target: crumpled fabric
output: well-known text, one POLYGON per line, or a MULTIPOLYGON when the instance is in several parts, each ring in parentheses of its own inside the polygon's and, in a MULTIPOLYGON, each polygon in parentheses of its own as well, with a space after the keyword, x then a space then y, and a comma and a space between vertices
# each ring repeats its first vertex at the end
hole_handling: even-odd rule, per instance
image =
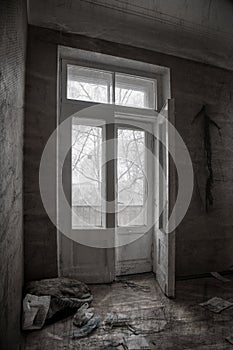
POLYGON ((59 298, 63 297, 83 299, 90 297, 91 293, 89 287, 84 283, 77 280, 64 277, 57 277, 59 278, 44 279, 37 281, 28 282, 25 287, 27 293, 40 296, 44 295, 48 295, 59 298))
POLYGON ((91 333, 98 327, 100 323, 100 319, 98 316, 94 316, 83 326, 74 330, 72 335, 68 335, 71 336, 72 339, 77 339, 82 338, 87 336, 91 333))
POLYGON ((89 308, 89 304, 87 302, 80 307, 74 316, 73 320, 73 324, 78 327, 81 327, 89 321, 94 315, 94 308, 89 308))
POLYGON ((90 303, 93 299, 93 297, 88 286, 84 283, 77 280, 63 277, 57 277, 59 278, 45 279, 31 282, 27 283, 25 287, 26 293, 37 296, 48 296, 51 298, 48 312, 46 316, 46 323, 52 323, 59 320, 71 315, 79 309, 82 305, 86 303, 90 303))

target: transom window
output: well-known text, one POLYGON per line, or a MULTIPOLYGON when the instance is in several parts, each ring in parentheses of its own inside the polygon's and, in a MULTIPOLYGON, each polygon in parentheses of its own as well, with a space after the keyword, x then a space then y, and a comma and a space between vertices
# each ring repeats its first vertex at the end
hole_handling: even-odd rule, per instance
POLYGON ((156 80, 114 72, 108 72, 69 64, 67 66, 67 99, 103 103, 114 103, 117 105, 139 108, 151 109, 155 109, 156 101, 156 80))

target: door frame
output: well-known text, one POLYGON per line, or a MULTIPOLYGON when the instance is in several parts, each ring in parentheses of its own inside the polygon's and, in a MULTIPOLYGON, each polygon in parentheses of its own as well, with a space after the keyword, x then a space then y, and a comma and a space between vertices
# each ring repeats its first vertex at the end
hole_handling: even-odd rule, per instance
MULTIPOLYGON (((161 67, 145 63, 141 63, 143 66, 143 70, 136 70, 134 64, 130 69, 130 73, 125 62, 129 61, 136 62, 134 61, 122 58, 117 58, 117 65, 111 56, 102 54, 97 54, 92 52, 89 54, 98 59, 101 55, 111 58, 108 65, 101 63, 97 63, 94 67, 105 70, 107 69, 112 71, 119 67, 119 62, 124 62, 123 68, 116 71, 124 73, 133 74, 135 73, 146 77, 155 78, 158 84, 157 91, 158 95, 157 106, 158 110, 163 102, 166 98, 170 98, 170 91, 169 68, 161 67), (150 66, 148 73, 145 67, 150 66), (165 83, 166 85, 162 84, 163 79, 165 83), (161 95, 163 91, 163 96, 161 95), (167 70, 165 74, 165 70, 167 70)), ((57 125, 63 120, 69 117, 69 113, 74 113, 78 106, 81 109, 89 107, 97 103, 78 101, 71 101, 68 106, 66 98, 62 92, 64 89, 61 88, 61 80, 66 78, 66 74, 64 68, 64 64, 68 62, 73 64, 82 65, 85 61, 82 57, 82 52, 85 52, 84 57, 87 51, 62 47, 58 47, 58 85, 57 94, 58 98, 57 111, 57 125), (65 118, 61 118, 62 113, 61 110, 61 105, 65 106, 67 109, 65 113, 65 118), (77 56, 76 54, 69 56, 69 54, 72 50, 77 51, 77 56), (81 60, 79 57, 81 51, 81 60)), ((60 237, 61 233, 57 230, 58 243, 57 247, 58 253, 58 273, 61 274, 59 253, 60 255, 60 237)), ((154 115, 158 115, 158 111, 146 110, 148 121, 153 119, 155 121, 154 115)), ((106 254, 106 260, 112 267, 112 257, 114 257, 114 263, 115 261, 115 252, 110 252, 106 254)), ((118 106, 120 110, 124 108, 134 115, 134 112, 138 113, 138 108, 124 107, 118 106)), ((115 263, 114 266, 114 271, 109 272, 109 283, 115 279, 115 263)), ((59 206, 59 197, 57 197, 57 209, 59 206)), ((59 210, 57 210, 57 219, 59 222, 59 210)), ((157 258, 154 248, 154 262, 157 258)), ((169 187, 169 192, 175 191, 169 187)), ((174 184, 174 178, 171 182, 171 185, 174 184)), ((91 61, 91 67, 93 67, 93 61, 91 61)), ((113 217, 109 220, 113 223, 113 217)), ((156 274, 155 265, 153 269, 156 274)), ((89 67, 89 63, 84 64, 89 67)), ((59 140, 57 144, 59 148, 59 140)), ((116 171, 115 166, 114 167, 114 171, 116 171)), ((58 170, 59 164, 57 168, 58 170)))

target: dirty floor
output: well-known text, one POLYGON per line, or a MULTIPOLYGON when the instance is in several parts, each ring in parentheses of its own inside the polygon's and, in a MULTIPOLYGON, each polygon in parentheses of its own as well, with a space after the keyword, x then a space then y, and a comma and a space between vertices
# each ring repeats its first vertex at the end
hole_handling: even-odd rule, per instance
POLYGON ((98 350, 111 343, 120 343, 123 337, 127 337, 135 333, 142 335, 147 339, 151 349, 162 350, 208 350, 222 350, 233 349, 233 346, 224 339, 233 333, 233 306, 219 314, 213 313, 203 308, 198 304, 216 296, 233 302, 233 276, 227 276, 231 281, 223 282, 211 277, 178 281, 176 288, 176 299, 170 300, 163 296, 152 274, 145 274, 125 278, 111 285, 90 285, 94 298, 92 305, 95 309, 95 315, 99 315, 101 319, 100 327, 89 336, 78 340, 72 340, 70 336, 73 332, 72 317, 45 327, 40 331, 34 331, 25 335, 25 343, 24 350, 72 350, 76 349, 87 350, 98 350), (120 313, 127 316, 128 324, 122 327, 107 327, 103 321, 108 313, 120 313))

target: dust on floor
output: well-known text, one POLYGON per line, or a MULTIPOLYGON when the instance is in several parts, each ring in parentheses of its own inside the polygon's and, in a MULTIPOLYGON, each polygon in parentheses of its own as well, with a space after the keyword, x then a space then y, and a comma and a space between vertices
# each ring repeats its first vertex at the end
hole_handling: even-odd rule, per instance
POLYGON ((168 299, 163 295, 152 274, 144 274, 124 278, 117 282, 109 285, 90 285, 94 299, 91 306, 95 308, 95 313, 101 317, 101 324, 95 331, 86 338, 74 340, 72 336, 75 329, 71 317, 48 326, 39 331, 34 331, 26 334, 24 350, 72 350, 76 349, 85 350, 95 350, 102 349, 107 346, 121 344, 122 340, 134 334, 138 334, 145 337, 151 349, 169 350, 222 350, 233 349, 233 346, 224 339, 231 336, 233 331, 233 308, 228 309, 217 315, 198 305, 214 297, 220 297, 233 303, 233 276, 229 276, 230 281, 225 283, 213 277, 185 280, 177 282, 175 299, 168 299), (125 318, 124 324, 111 323, 107 324, 103 321, 109 316, 122 314, 125 318), (69 335, 64 338, 64 334, 69 335))

